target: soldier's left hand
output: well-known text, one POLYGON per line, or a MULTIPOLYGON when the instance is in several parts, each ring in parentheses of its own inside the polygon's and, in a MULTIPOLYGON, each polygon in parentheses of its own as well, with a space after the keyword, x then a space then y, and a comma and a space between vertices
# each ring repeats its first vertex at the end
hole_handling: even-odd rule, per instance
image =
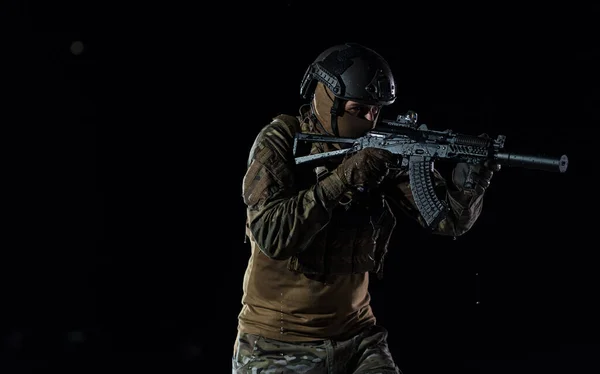
MULTIPOLYGON (((474 191, 482 194, 490 185, 494 173, 500 171, 501 165, 488 159, 485 162, 478 164, 474 164, 458 163, 455 167, 452 173, 452 181, 459 190, 464 191, 474 191)), ((489 138, 486 133, 479 136, 489 138)))

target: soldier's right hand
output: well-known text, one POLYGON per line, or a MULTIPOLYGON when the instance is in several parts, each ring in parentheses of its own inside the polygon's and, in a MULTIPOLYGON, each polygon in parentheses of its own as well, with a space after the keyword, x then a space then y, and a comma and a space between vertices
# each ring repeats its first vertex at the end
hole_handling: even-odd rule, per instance
POLYGON ((389 151, 384 149, 376 148, 365 148, 347 158, 336 168, 335 172, 346 185, 358 188, 368 187, 369 185, 378 184, 382 181, 389 172, 389 166, 397 165, 399 158, 389 151))

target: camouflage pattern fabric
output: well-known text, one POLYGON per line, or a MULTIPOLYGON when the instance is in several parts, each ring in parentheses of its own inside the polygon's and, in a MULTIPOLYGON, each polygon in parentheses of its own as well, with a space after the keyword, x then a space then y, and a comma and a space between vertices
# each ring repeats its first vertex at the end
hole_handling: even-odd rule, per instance
POLYGON ((345 374, 349 373, 358 374, 374 373, 387 374, 402 374, 394 362, 387 344, 387 329, 376 325, 350 339, 341 341, 326 340, 314 342, 288 342, 270 339, 258 335, 243 333, 239 333, 237 337, 232 360, 232 374, 298 374, 345 374))

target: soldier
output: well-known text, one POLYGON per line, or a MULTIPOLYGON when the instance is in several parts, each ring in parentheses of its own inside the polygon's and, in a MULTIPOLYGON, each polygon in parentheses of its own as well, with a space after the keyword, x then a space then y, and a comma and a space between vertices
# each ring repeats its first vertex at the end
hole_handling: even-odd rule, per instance
MULTIPOLYGON (((243 179, 242 196, 247 208, 246 235, 250 242, 251 254, 244 277, 242 303, 232 361, 233 373, 401 373, 388 348, 386 329, 378 324, 370 304, 369 274, 381 275, 389 241, 396 227, 396 216, 390 205, 397 204, 401 210, 423 224, 413 200, 406 172, 394 171, 400 160, 387 150, 366 148, 350 156, 341 156, 316 167, 295 164, 293 150, 295 133, 300 132, 349 137, 358 137, 375 127, 382 107, 395 103, 396 85, 389 65, 380 54, 362 45, 347 43, 327 48, 308 68, 301 84, 301 94, 308 102, 300 108, 299 115, 279 114, 257 134, 248 159, 248 168, 243 179)), ((450 213, 433 228, 433 232, 442 235, 459 236, 469 231, 481 212, 483 196, 495 169, 478 165, 457 164, 448 182, 435 170, 436 190, 450 208, 450 213)), ((343 144, 314 143, 304 152, 312 154, 343 148, 343 144)))

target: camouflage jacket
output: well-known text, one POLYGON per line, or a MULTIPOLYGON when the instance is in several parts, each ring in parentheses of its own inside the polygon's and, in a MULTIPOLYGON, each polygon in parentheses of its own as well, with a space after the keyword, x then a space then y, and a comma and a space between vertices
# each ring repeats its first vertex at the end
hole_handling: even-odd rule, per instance
MULTIPOLYGON (((288 261, 288 270, 314 275, 359 273, 371 271, 381 273, 388 244, 397 222, 388 203, 392 202, 422 225, 424 221, 416 209, 407 173, 400 173, 386 181, 380 192, 362 195, 348 189, 331 172, 337 164, 327 165, 316 170, 307 170, 295 165, 293 152, 294 136, 297 131, 309 132, 313 129, 308 123, 301 124, 300 118, 281 114, 271 123, 263 128, 255 140, 248 159, 248 168, 243 181, 243 198, 247 208, 247 235, 269 258, 288 261), (316 183, 328 177, 328 183, 316 183)), ((433 229, 433 234, 459 236, 467 232, 478 218, 482 207, 482 195, 462 193, 455 189, 436 170, 434 174, 436 192, 451 208, 450 214, 433 229)), ((313 153, 327 150, 325 144, 316 144, 308 152, 313 153)))

